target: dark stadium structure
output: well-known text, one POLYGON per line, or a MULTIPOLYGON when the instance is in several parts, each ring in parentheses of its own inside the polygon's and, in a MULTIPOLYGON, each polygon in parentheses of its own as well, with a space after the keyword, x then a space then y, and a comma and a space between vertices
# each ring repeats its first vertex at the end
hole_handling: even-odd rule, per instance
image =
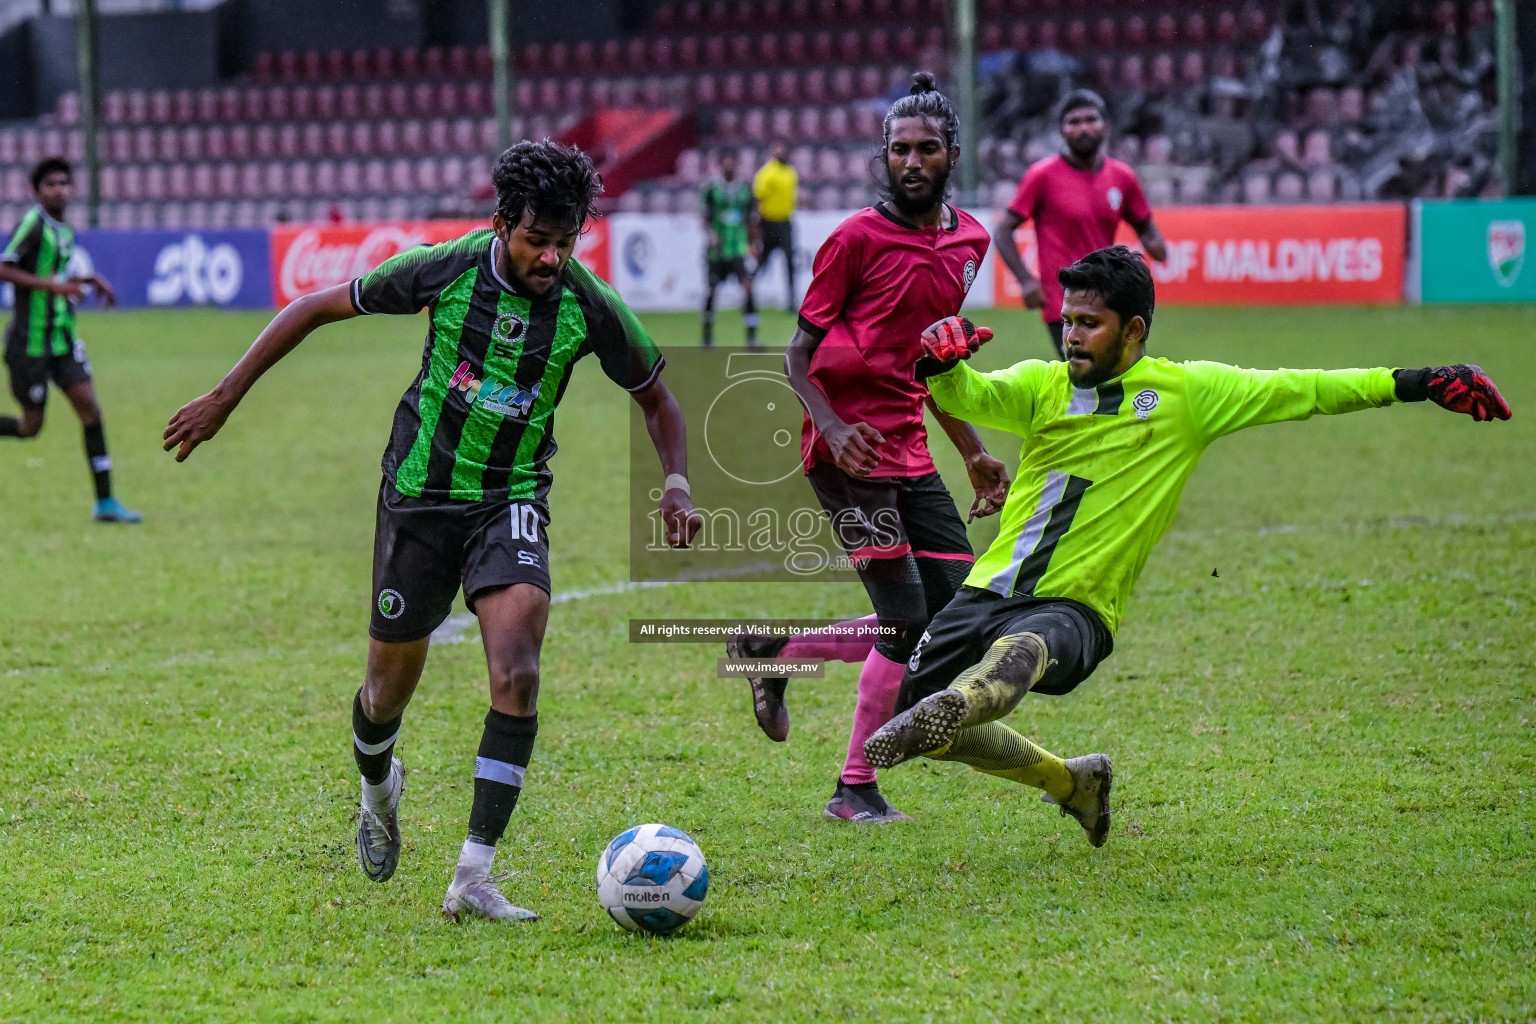
MULTIPOLYGON (((1223 5, 1195 0, 977 0, 978 132, 968 151, 979 163, 977 206, 1004 204, 1026 166, 1057 148, 1050 105, 1073 85, 1096 88, 1110 100, 1114 155, 1135 166, 1154 206, 1208 202, 1266 203, 1502 194, 1491 0, 1391 4, 1320 0, 1223 5)), ((223 39, 262 15, 262 4, 101 0, 103 41, 133 18, 208 18, 220 52, 200 87, 149 57, 128 89, 105 82, 99 134, 102 226, 187 228, 426 218, 479 212, 497 140, 484 21, 461 17, 448 31, 459 43, 242 52, 223 39), (224 6, 240 7, 240 17, 215 18, 224 6)), ((873 191, 867 163, 882 111, 915 69, 951 67, 949 10, 943 0, 697 0, 606 5, 590 36, 523 42, 517 3, 513 16, 513 135, 573 140, 601 156, 612 209, 694 213, 714 146, 736 145, 749 176, 774 140, 787 140, 802 183, 803 209, 848 209, 868 204, 873 191)), ((31 202, 27 171, 43 155, 83 156, 78 95, 61 87, 39 116, 0 122, 0 228, 9 229, 31 202)), ((60 34, 46 2, 20 0, 0 20, 0 51, 19 69, 49 62, 43 44, 60 34)))

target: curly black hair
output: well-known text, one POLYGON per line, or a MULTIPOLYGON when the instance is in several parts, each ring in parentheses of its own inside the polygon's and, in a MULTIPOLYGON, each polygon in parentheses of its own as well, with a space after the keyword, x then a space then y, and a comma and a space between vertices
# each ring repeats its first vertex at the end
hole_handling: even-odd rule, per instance
POLYGON ((1115 245, 1093 251, 1072 264, 1057 271, 1058 281, 1066 291, 1085 291, 1099 294, 1105 306, 1117 313, 1123 327, 1134 317, 1141 317, 1146 327, 1144 338, 1149 335, 1155 306, 1155 285, 1149 267, 1142 257, 1124 245, 1115 245))
POLYGON ((594 214, 594 202, 603 189, 601 178, 589 157, 578 148, 564 146, 546 138, 540 142, 524 141, 514 144, 498 157, 492 172, 492 180, 497 196, 496 212, 513 228, 521 222, 525 213, 531 209, 536 219, 571 226, 579 231, 594 214))
POLYGON ((45 178, 54 173, 61 172, 72 179, 73 174, 71 165, 62 157, 52 156, 44 159, 37 164, 31 172, 30 179, 34 193, 36 192, 45 178))

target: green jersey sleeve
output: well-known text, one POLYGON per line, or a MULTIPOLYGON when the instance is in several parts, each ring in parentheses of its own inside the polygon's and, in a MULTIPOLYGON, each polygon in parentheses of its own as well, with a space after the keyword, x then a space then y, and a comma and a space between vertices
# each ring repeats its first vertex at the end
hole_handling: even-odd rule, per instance
POLYGON ((643 391, 657 379, 665 362, 658 348, 638 318, 613 288, 573 257, 568 264, 567 275, 587 321, 587 331, 578 358, 589 352, 596 354, 606 375, 617 384, 631 392, 643 391))
POLYGON ((1049 368, 1048 364, 1039 360, 1025 360, 1005 369, 983 373, 977 372, 962 360, 952 369, 927 379, 929 390, 939 408, 951 415, 974 424, 1008 431, 1024 437, 1029 436, 1037 398, 1049 368))
POLYGON ((455 279, 477 260, 484 247, 490 244, 493 233, 488 229, 479 229, 457 239, 433 245, 421 245, 392 257, 352 282, 351 296, 353 308, 360 314, 415 314, 427 306, 455 279))
POLYGON ((31 273, 35 273, 44 227, 41 215, 37 209, 31 209, 23 218, 11 236, 4 250, 0 255, 0 262, 18 267, 31 273))
POLYGON ((1385 406, 1397 400, 1390 368, 1322 370, 1261 370, 1241 368, 1213 362, 1194 361, 1185 364, 1189 410, 1197 431, 1206 443, 1250 426, 1309 418, 1315 414, 1331 415, 1385 406))

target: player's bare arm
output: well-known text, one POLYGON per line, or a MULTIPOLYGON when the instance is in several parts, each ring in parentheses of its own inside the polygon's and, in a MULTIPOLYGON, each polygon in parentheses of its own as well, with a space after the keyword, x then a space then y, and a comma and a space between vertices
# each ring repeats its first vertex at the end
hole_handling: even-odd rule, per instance
POLYGON ((1039 280, 1026 266, 1014 240, 1014 233, 1025 221, 1015 210, 1005 210, 995 226, 992 237, 993 248, 1020 284, 1024 306, 1028 309, 1040 309, 1044 303, 1043 291, 1039 280))
POLYGON ((811 358, 819 341, 801 329, 797 329, 786 354, 786 370, 791 386, 809 413, 814 427, 822 436, 839 468, 854 477, 866 477, 879 465, 880 457, 871 444, 883 443, 884 438, 875 428, 864 422, 848 424, 837 415, 825 394, 809 378, 811 358))
POLYGON ((352 304, 349 284, 340 284, 301 298, 285 308, 270 322, 236 365, 214 389, 184 406, 172 417, 163 436, 163 451, 177 448, 176 461, 184 461, 199 444, 212 438, 222 427, 229 416, 260 377, 295 348, 312 332, 322 326, 358 315, 352 304))
POLYGON ((50 278, 40 277, 7 263, 0 263, 0 282, 9 283, 19 288, 45 291, 51 295, 79 302, 84 299, 83 283, 77 280, 58 281, 50 278))
MULTIPOLYGON (((678 401, 659 377, 651 385, 633 395, 635 401, 642 409, 648 431, 660 459, 663 472, 668 482, 680 477, 685 482, 687 472, 685 423, 678 401)), ((660 511, 666 527, 669 546, 686 548, 700 527, 701 521, 694 511, 689 491, 683 486, 670 486, 665 488, 660 501, 660 511)))
POLYGON ((1153 217, 1149 216, 1141 223, 1132 222, 1131 226, 1136 232, 1143 248, 1150 257, 1158 262, 1166 262, 1167 254, 1166 242, 1160 230, 1155 223, 1153 217))
POLYGON ((71 279, 83 285, 89 285, 95 289, 106 307, 111 308, 115 307, 117 303, 115 290, 104 276, 98 273, 71 279))

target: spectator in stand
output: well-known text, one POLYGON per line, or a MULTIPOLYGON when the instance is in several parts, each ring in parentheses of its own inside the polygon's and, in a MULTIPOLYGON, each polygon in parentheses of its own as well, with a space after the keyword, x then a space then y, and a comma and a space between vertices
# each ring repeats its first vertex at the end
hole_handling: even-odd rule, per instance
POLYGON ((1166 259, 1166 246, 1134 171, 1127 165, 1106 156, 1106 111, 1103 99, 1091 90, 1075 90, 1064 98, 1058 112, 1058 123, 1065 146, 1062 151, 1033 165, 1024 175, 1014 199, 995 227, 992 245, 1021 285, 1025 308, 1040 309, 1058 358, 1065 358, 1061 313, 1062 291, 1056 272, 1093 251, 1112 245, 1119 222, 1124 219, 1137 233, 1146 252, 1160 262, 1166 259), (1026 221, 1034 221, 1041 277, 1036 278, 1025 265, 1014 241, 1014 231, 1026 221))
POLYGON ((775 251, 783 252, 786 267, 787 283, 786 309, 793 314, 799 312, 796 298, 792 219, 797 206, 798 174, 788 161, 788 145, 781 140, 774 145, 770 159, 755 173, 752 190, 757 201, 761 248, 754 275, 761 274, 775 251))

